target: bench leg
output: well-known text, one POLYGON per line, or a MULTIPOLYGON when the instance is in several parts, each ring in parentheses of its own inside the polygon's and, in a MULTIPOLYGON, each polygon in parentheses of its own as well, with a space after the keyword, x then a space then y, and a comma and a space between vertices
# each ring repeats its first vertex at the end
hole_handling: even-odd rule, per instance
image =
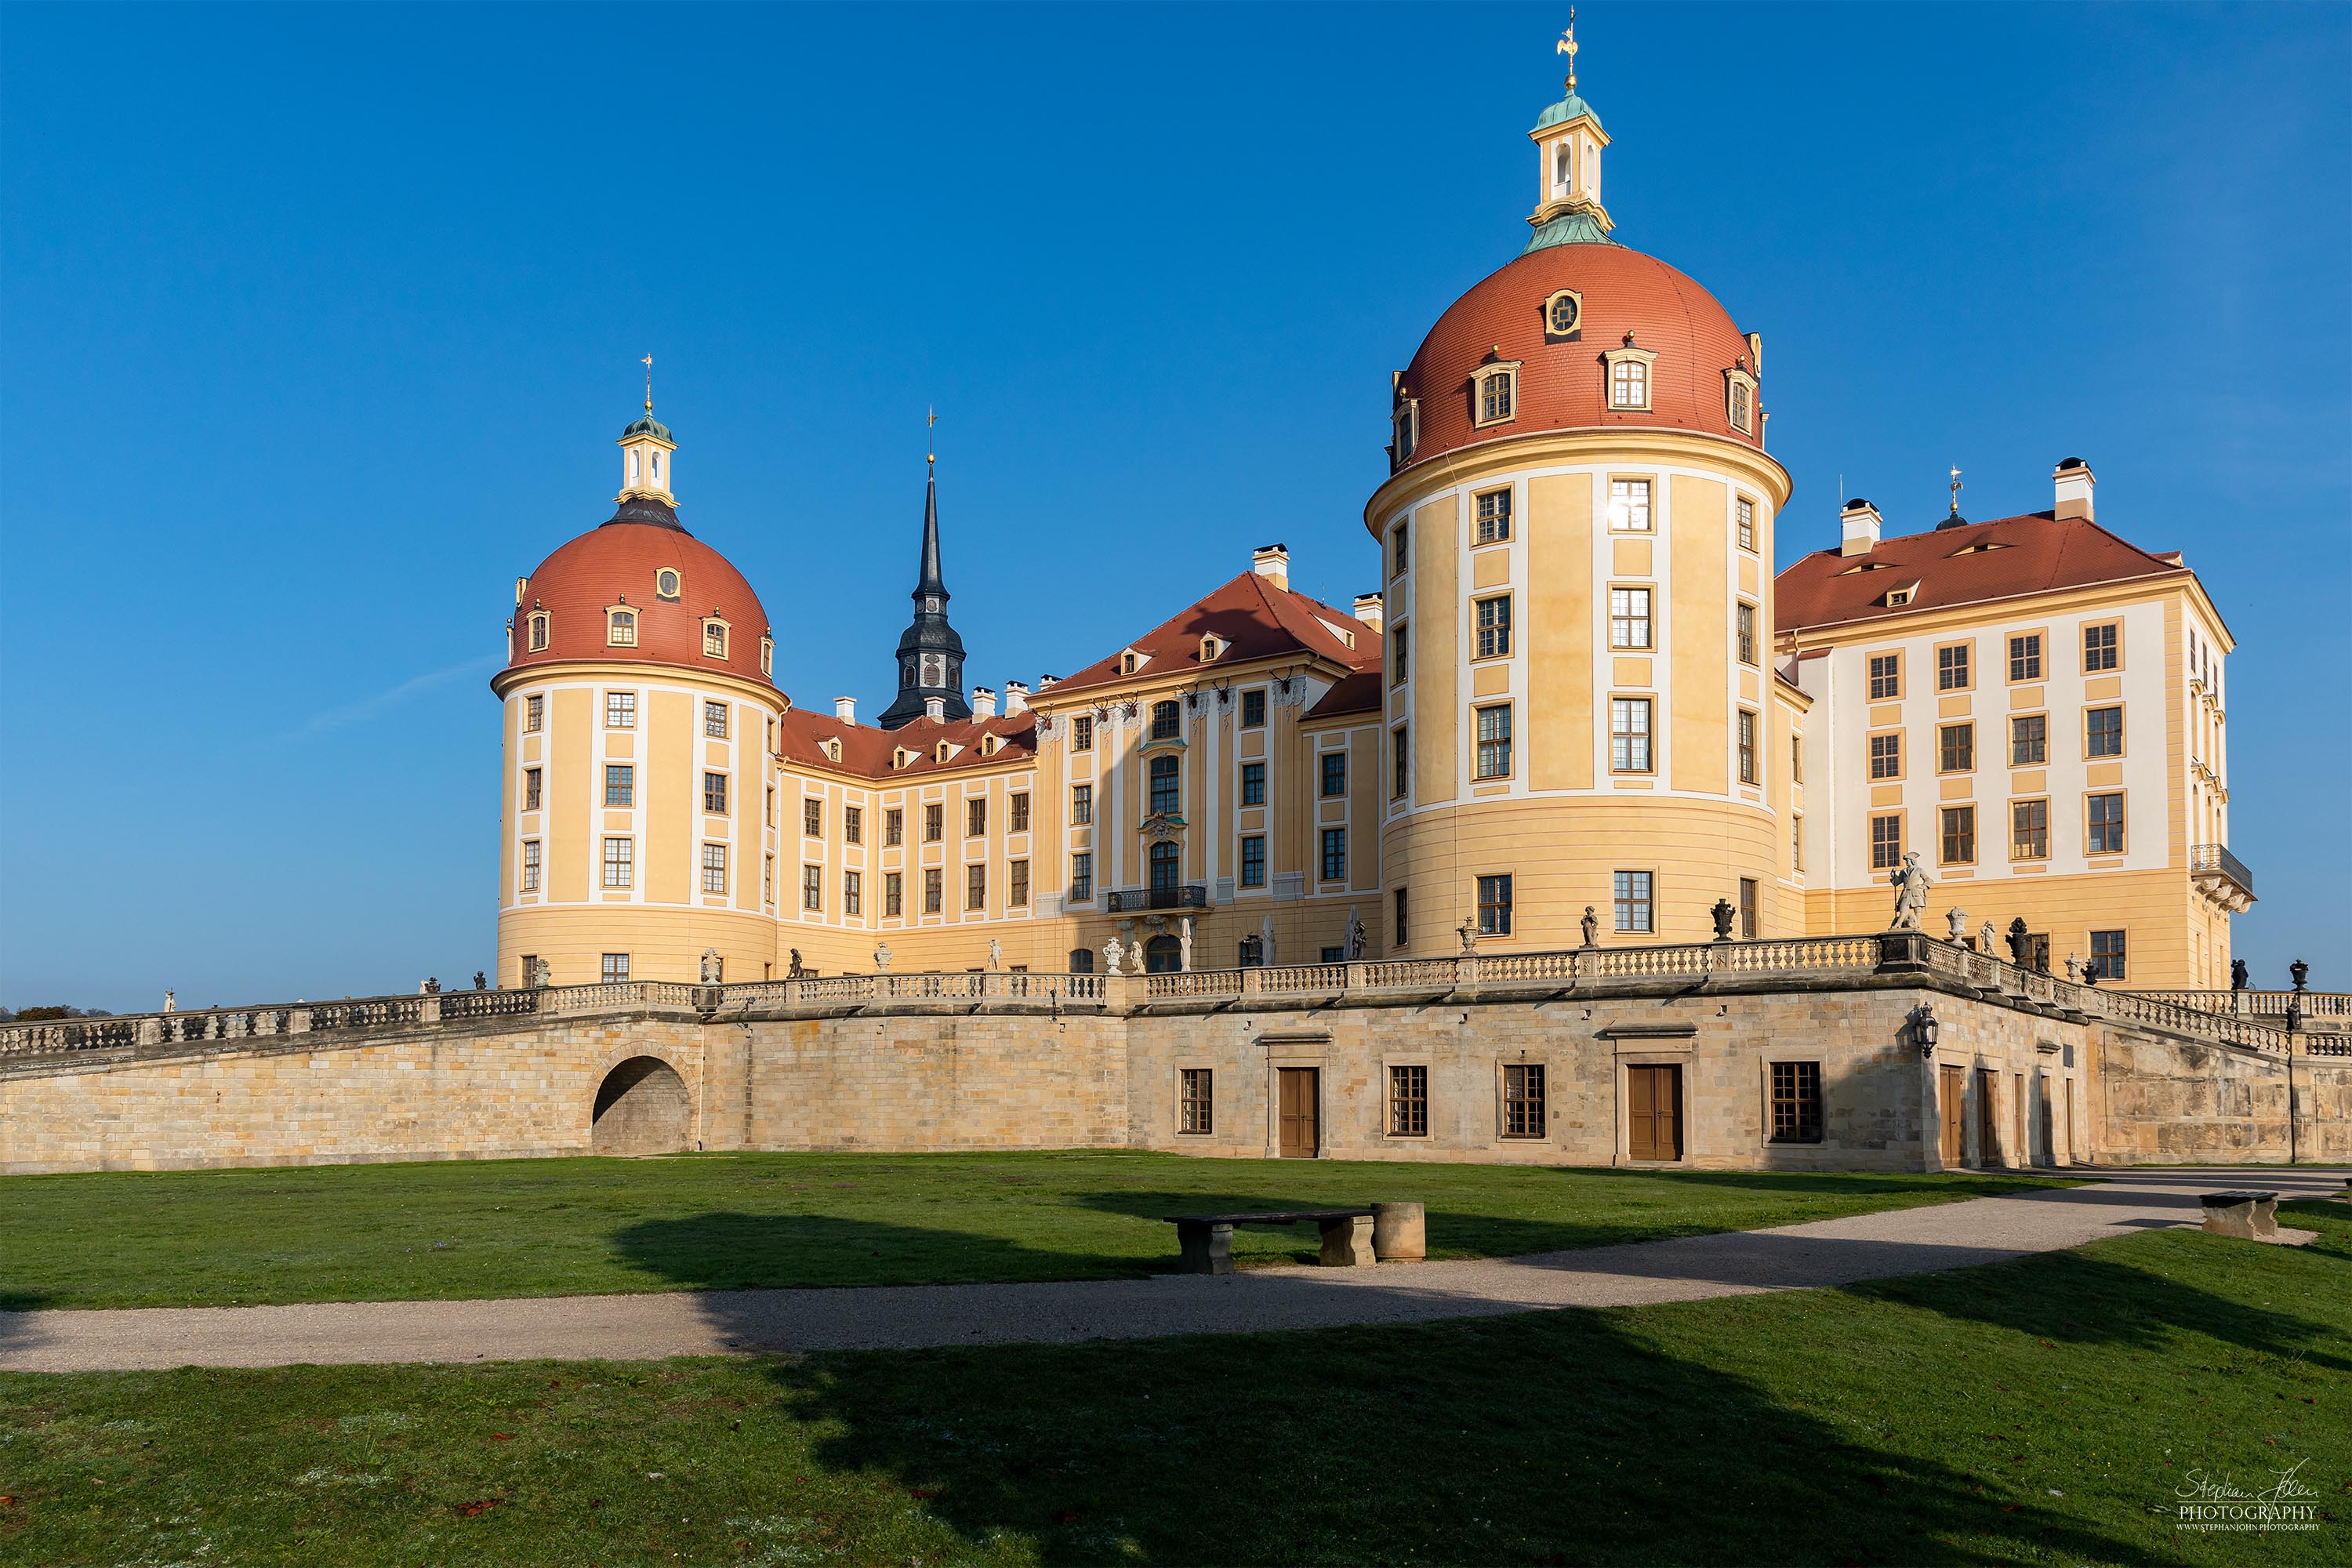
POLYGON ((2254 1205, 2251 1201, 2224 1205, 2209 1205, 2204 1207, 2202 1227, 2206 1232, 2245 1239, 2252 1239, 2256 1234, 2253 1223, 2254 1205))
POLYGON ((1425 1258, 1425 1206, 1420 1202, 1374 1203, 1374 1251, 1381 1261, 1425 1258))
POLYGON ((1357 1215, 1320 1222, 1321 1240, 1320 1265, 1327 1267, 1369 1266, 1376 1260, 1372 1243, 1374 1221, 1371 1215, 1357 1215))
POLYGON ((1179 1232, 1181 1253, 1180 1271, 1190 1274, 1225 1275, 1233 1272, 1231 1244, 1233 1227, 1229 1225, 1179 1224, 1179 1232))
POLYGON ((2275 1214, 2277 1200, 2273 1197, 2257 1201, 2252 1206, 2251 1217, 2251 1227, 2253 1235, 2259 1238, 2274 1239, 2278 1234, 2275 1214))

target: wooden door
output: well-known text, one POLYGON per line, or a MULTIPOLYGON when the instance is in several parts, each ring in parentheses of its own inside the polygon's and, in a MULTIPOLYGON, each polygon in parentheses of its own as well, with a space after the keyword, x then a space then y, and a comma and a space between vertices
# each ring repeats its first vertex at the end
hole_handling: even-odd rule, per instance
POLYGON ((2073 1164, 2074 1161, 2074 1135, 2075 1131, 2074 1111, 2074 1080, 2070 1078, 2063 1080, 2063 1114, 2064 1163, 2073 1164))
POLYGON ((1965 1086, 1964 1068, 1953 1066, 1944 1066, 1939 1071, 1940 1152, 1941 1163, 1948 1170, 1961 1167, 1965 1159, 1965 1086))
POLYGON ((1992 1069, 1978 1069, 1978 1089, 1979 1163, 1990 1168, 2001 1163, 1998 1116, 2000 1073, 1992 1069))
POLYGON ((1318 1071, 1314 1068, 1278 1068, 1277 1073, 1278 1147, 1280 1157, 1313 1158, 1318 1153, 1319 1131, 1318 1113, 1318 1071))
POLYGON ((1636 1066, 1628 1067, 1629 1158, 1637 1161, 1674 1161, 1682 1158, 1680 1067, 1672 1065, 1636 1066))

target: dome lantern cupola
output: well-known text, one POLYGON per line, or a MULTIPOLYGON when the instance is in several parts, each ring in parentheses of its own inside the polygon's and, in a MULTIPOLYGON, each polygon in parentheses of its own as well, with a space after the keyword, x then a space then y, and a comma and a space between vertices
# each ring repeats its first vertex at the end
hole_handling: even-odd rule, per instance
POLYGON ((1538 149, 1538 205, 1528 220, 1535 230, 1525 248, 1527 252, 1563 244, 1610 244, 1613 224, 1601 203, 1601 151, 1611 142, 1593 109, 1578 94, 1575 65, 1578 49, 1571 8, 1570 24, 1556 48, 1570 58, 1563 100, 1546 108, 1528 134, 1538 149))
POLYGON ((616 442, 623 450, 624 488, 614 499, 620 503, 634 500, 654 500, 675 508, 670 461, 677 447, 667 427, 654 418, 650 383, 651 355, 642 361, 647 366, 643 416, 626 427, 616 442))

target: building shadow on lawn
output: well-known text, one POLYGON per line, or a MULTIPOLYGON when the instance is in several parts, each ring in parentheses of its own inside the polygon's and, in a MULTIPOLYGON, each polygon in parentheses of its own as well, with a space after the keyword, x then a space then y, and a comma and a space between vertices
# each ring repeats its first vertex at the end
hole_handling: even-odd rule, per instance
POLYGON ((2051 1510, 2037 1481, 1857 1446, 1837 1428, 1781 1405, 1743 1379, 1655 1352, 1590 1312, 1548 1312, 1452 1323, 1073 1345, 824 1355, 770 1365, 789 1415, 821 1432, 817 1453, 831 1468, 889 1475, 971 1543, 1026 1536, 1043 1562, 1457 1563, 1807 1562, 1990 1563, 2049 1553, 2064 1560, 2163 1565, 2177 1562, 2051 1510))
POLYGON ((1138 1279, 1171 1268, 1178 1254, 1171 1226, 1165 1257, 1123 1256, 1025 1247, 999 1237, 826 1215, 714 1212, 641 1221, 616 1231, 611 1239, 618 1255, 634 1268, 677 1289, 706 1290, 1138 1279))

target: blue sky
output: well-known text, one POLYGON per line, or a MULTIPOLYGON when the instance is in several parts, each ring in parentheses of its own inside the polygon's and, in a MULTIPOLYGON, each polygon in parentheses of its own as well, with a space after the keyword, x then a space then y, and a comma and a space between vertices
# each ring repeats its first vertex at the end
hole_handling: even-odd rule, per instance
MULTIPOLYGON (((891 8, 14 6, 0 20, 0 294, 9 475, 0 526, 0 1002, 138 1007, 396 990, 489 966, 494 944, 499 723, 488 690, 514 577, 611 510, 619 433, 652 352, 688 524, 743 568, 777 622, 779 680, 803 705, 884 701, 914 566, 927 405, 938 405, 947 573, 973 680, 995 686, 1094 659, 1284 539, 1298 586, 1343 602, 1377 574, 1360 507, 1382 473, 1388 378, 1453 297, 1517 252, 1531 186, 1525 128, 1559 87, 1551 45, 1565 6, 891 8)), ((2243 644, 2231 669, 2234 843, 2263 895, 2237 936, 2263 984, 2304 955, 2330 986, 2352 981, 2352 217, 2342 136, 2352 16, 2345 7, 1597 5, 1581 9, 1582 86, 1614 135, 1607 187, 1620 237, 1692 273, 1766 340, 1774 451, 1797 479, 1779 531, 1782 561, 1832 542, 1841 482, 1909 531, 1942 514, 1946 467, 1964 467, 1972 517, 2044 508, 2057 457, 2095 463, 2101 520, 2147 547, 2186 549, 2243 644)))

